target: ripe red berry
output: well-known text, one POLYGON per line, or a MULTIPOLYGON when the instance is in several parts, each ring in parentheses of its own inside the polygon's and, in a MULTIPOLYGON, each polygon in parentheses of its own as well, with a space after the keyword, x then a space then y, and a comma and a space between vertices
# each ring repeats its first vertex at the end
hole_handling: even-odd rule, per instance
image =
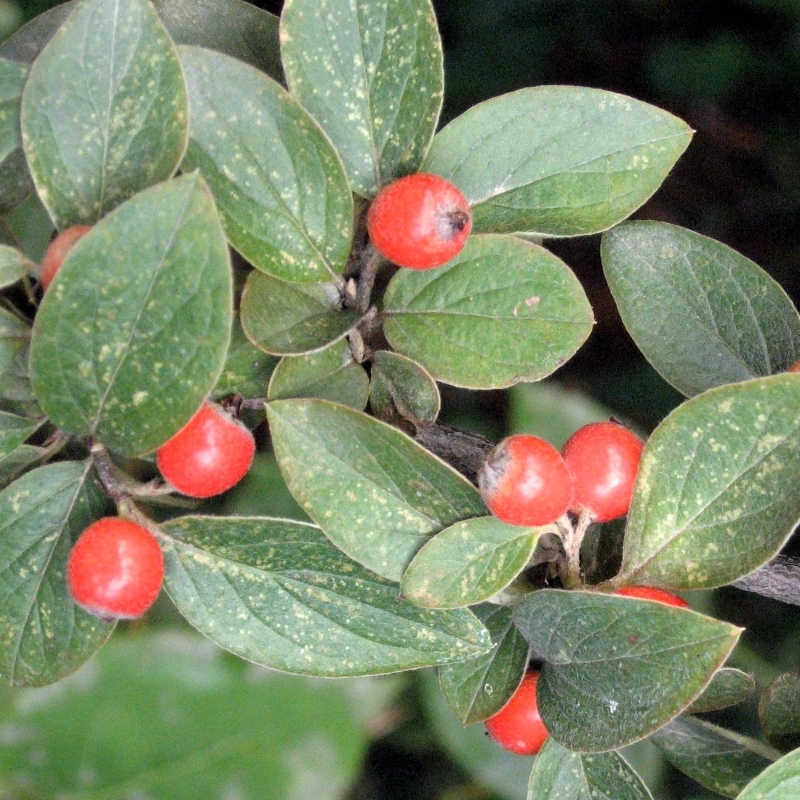
POLYGON ((539 672, 528 672, 507 704, 496 714, 487 720, 485 725, 492 738, 508 751, 521 755, 534 755, 538 753, 548 737, 548 733, 541 719, 538 708, 536 690, 539 672))
POLYGON ((255 443, 252 433, 241 423, 216 404, 206 402, 184 428, 158 449, 156 456, 157 464, 164 478, 179 492, 195 498, 206 498, 222 493, 240 481, 249 470, 255 453, 255 443))
POLYGON ((44 289, 48 288, 58 270, 69 252, 79 239, 91 230, 91 226, 77 225, 66 229, 57 235, 49 245, 43 258, 40 269, 40 281, 44 289))
POLYGON ((70 554, 67 566, 68 587, 75 602, 85 610, 104 619, 129 619, 141 616, 154 602, 160 590, 164 572, 163 555, 158 541, 147 529, 133 522, 121 518, 107 517, 92 523, 79 537, 70 554))
POLYGON ((682 608, 690 608, 689 603, 683 599, 665 590, 651 587, 637 586, 628 586, 617 590, 614 594, 642 599, 652 600, 682 608))
POLYGON ((544 440, 532 435, 514 435, 503 440, 490 452, 478 475, 478 483, 483 499, 492 514, 501 520, 511 524, 526 526, 546 525, 555 521, 567 511, 572 501, 573 495, 572 479, 563 459, 557 450, 544 440))
POLYGON ((605 522, 627 514, 630 505, 634 484, 644 446, 643 442, 627 428, 612 422, 588 424, 574 433, 565 444, 561 451, 573 480, 575 496, 571 509, 577 513, 587 510, 595 522, 605 522))
POLYGON ((417 173, 397 180, 382 190, 371 204, 367 217, 367 227, 370 241, 384 257, 403 267, 422 270, 440 266, 455 257, 461 250, 471 229, 471 216, 467 199, 457 188, 439 176, 423 173, 417 173))

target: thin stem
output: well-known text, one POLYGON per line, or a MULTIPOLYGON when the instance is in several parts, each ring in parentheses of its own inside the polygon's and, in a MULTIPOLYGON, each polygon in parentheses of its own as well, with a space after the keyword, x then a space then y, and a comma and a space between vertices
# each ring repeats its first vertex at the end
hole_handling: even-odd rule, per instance
POLYGON ((359 276, 357 292, 357 309, 365 314, 369 308, 372 293, 374 286, 378 268, 382 261, 382 257, 370 244, 365 251, 361 271, 359 276))

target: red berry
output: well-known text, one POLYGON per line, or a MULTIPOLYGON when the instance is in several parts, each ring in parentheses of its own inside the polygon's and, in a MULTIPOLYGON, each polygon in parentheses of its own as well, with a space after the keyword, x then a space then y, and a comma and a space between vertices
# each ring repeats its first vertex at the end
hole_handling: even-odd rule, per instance
POLYGON ((614 594, 642 599, 652 600, 682 608, 690 608, 689 603, 683 599, 667 591, 656 588, 640 586, 628 586, 617 590, 614 594))
POLYGON ((800 360, 798 360, 788 368, 788 372, 800 372, 800 360))
POLYGON ((58 234, 49 245, 46 251, 40 267, 40 281, 45 291, 49 286, 67 255, 78 240, 91 230, 91 226, 77 225, 65 230, 58 234))
POLYGON ((572 480, 563 458, 555 448, 544 440, 532 435, 514 435, 500 442, 489 454, 478 475, 478 483, 483 499, 492 514, 501 520, 511 524, 526 526, 546 525, 555 521, 567 511, 573 499, 572 480))
POLYGON ((255 453, 255 443, 252 433, 241 423, 216 404, 206 402, 184 428, 158 449, 156 456, 157 464, 164 478, 179 492, 195 498, 206 498, 222 493, 239 482, 249 470, 255 453))
POLYGON ((118 618, 129 619, 141 616, 154 602, 161 588, 164 569, 162 551, 156 538, 144 527, 122 518, 108 517, 96 521, 81 534, 70 553, 67 566, 67 582, 74 601, 85 610, 104 619, 118 618))
POLYGON ((644 446, 643 442, 627 428, 612 422, 588 424, 574 433, 565 444, 561 451, 573 480, 575 496, 571 509, 577 513, 587 510, 595 522, 605 522, 627 514, 630 505, 634 484, 644 446))
POLYGON ((453 258, 462 250, 472 225, 468 201, 456 187, 439 176, 423 173, 417 173, 395 181, 380 192, 370 206, 367 218, 367 227, 370 241, 384 257, 403 267, 422 270, 440 266, 453 258))
POLYGON ((538 753, 548 737, 548 733, 540 716, 537 703, 536 688, 539 676, 539 672, 528 672, 507 704, 496 714, 487 720, 485 725, 492 738, 508 751, 521 755, 534 755, 538 753))

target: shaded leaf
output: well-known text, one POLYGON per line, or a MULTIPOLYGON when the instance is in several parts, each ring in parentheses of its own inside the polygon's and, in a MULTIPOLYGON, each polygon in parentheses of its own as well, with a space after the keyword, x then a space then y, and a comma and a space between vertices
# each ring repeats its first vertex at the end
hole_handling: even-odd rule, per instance
POLYGON ((108 510, 109 502, 84 463, 68 461, 38 468, 26 474, 0 492, 0 646, 0 677, 9 684, 23 686, 40 686, 55 682, 76 669, 102 645, 114 627, 79 609, 72 601, 68 591, 65 574, 67 557, 74 542, 86 527, 108 510))
POLYGON ((315 397, 341 403, 359 411, 364 409, 368 400, 370 380, 363 367, 355 363, 347 341, 340 341, 322 351, 302 356, 287 356, 280 361, 273 374, 267 394, 268 400, 315 397))
POLYGON ((33 63, 22 99, 21 122, 24 151, 39 195, 59 230, 77 224, 92 224, 137 192, 171 176, 180 162, 186 144, 187 128, 187 102, 180 64, 173 44, 148 0, 89 0, 77 6, 33 63))
POLYGON ((31 330, 25 323, 4 309, 0 307, 0 397, 13 401, 26 402, 34 399, 29 376, 28 360, 31 330))
POLYGON ((41 420, 33 420, 0 411, 0 461, 6 458, 37 430, 42 424, 41 420))
POLYGON ((436 380, 471 388, 501 388, 523 381, 534 381, 545 377, 569 359, 590 334, 593 322, 592 310, 578 280, 564 263, 542 248, 511 236, 470 236, 462 252, 444 267, 426 271, 400 270, 392 280, 385 294, 385 335, 396 350, 420 362, 436 380))
POLYGON ((432 423, 436 421, 441 405, 441 399, 437 385, 429 373, 420 365, 411 359, 388 350, 379 350, 373 356, 370 385, 370 403, 373 413, 379 418, 390 421, 395 411, 403 418, 432 423))
POLYGON ((255 69, 224 55, 195 47, 181 47, 180 54, 186 77, 190 106, 190 140, 182 167, 200 170, 208 182, 217 203, 229 241, 253 266, 281 280, 309 283, 328 280, 342 272, 351 247, 354 201, 338 154, 311 116, 281 86, 255 69))
POLYGON ((5 41, 0 46, 0 57, 25 64, 31 64, 70 14, 77 4, 77 0, 72 0, 51 8, 36 16, 16 31, 5 41))
POLYGON ((524 674, 528 659, 529 646, 512 621, 512 611, 510 607, 486 603, 473 607, 472 611, 488 630, 494 645, 488 653, 459 662, 440 666, 438 670, 439 685, 445 698, 460 721, 465 725, 485 720, 497 713, 506 703, 517 688, 524 674))
POLYGON ((215 384, 223 367, 229 341, 232 313, 232 279, 226 243, 210 195, 197 174, 187 175, 141 193, 99 223, 74 246, 44 297, 35 321, 31 357, 32 381, 47 414, 58 427, 75 434, 93 434, 109 447, 129 456, 151 452, 181 428, 194 414, 215 384))
POLYGON ((0 461, 0 488, 4 488, 16 478, 43 458, 46 454, 44 448, 23 444, 12 451, 0 461))
POLYGON ((398 430, 363 414, 327 401, 311 399, 274 401, 268 404, 267 411, 274 450, 288 487, 299 504, 343 552, 383 577, 398 581, 413 555, 431 535, 463 519, 486 514, 485 508, 476 489, 457 472, 422 448, 398 430))
POLYGON ((567 86, 539 86, 505 94, 472 107, 438 132, 422 169, 439 174, 460 188, 472 206, 474 232, 506 232, 525 231, 544 236, 573 236, 603 231, 630 215, 653 194, 688 145, 692 132, 683 121, 660 109, 622 95, 597 89, 567 86))
POLYGON ((770 766, 750 783, 737 798, 737 800, 795 800, 800 794, 800 750, 795 750, 782 758, 774 764, 770 766))
POLYGON ((574 752, 599 752, 616 749, 644 738, 675 717, 700 695, 737 643, 741 629, 688 610, 649 601, 592 592, 544 589, 527 595, 515 607, 514 620, 532 648, 545 661, 537 687, 537 697, 541 716, 552 737, 574 752))
POLYGON ((235 797, 239 800, 312 796, 318 800, 342 800, 360 768, 368 742, 367 729, 376 722, 391 696, 391 686, 378 680, 315 681, 282 675, 237 661, 203 638, 185 631, 164 630, 117 637, 84 669, 46 692, 30 690, 15 695, 13 706, 0 729, 4 743, 0 756, 4 785, 38 797, 71 797, 92 800, 144 797, 160 800, 235 797))
MULTIPOLYGON (((22 93, 28 74, 28 67, 7 59, 0 57, 0 213, 5 213, 20 203, 32 188, 22 148, 20 125, 20 108, 22 93)), ((0 48, 0 56, 4 54, 4 48, 0 48)))
POLYGON ((272 373, 278 359, 266 354, 252 344, 243 331, 238 315, 234 315, 230 344, 222 373, 211 395, 216 399, 235 394, 248 398, 264 396, 272 373))
POLYGON ((0 288, 4 288, 17 282, 32 270, 36 270, 36 265, 31 262, 25 255, 15 248, 4 245, 0 245, 0 288))
POLYGON ((770 766, 778 755, 769 748, 757 741, 692 717, 678 717, 653 735, 651 741, 658 746, 671 764, 705 787, 724 796, 734 798, 757 775, 770 766))
POLYGON ((181 517, 162 527, 171 540, 165 546, 166 586, 177 606, 194 626, 232 652, 269 667, 295 673, 328 676, 377 674, 452 661, 484 652, 491 644, 488 633, 469 611, 441 612, 421 610, 397 598, 397 585, 381 579, 350 561, 326 539, 319 529, 304 523, 266 518, 181 517))
POLYGON ((248 278, 241 300, 241 320, 246 335, 260 350, 277 355, 298 355, 323 349, 346 335, 360 320, 360 314, 351 310, 342 310, 339 291, 333 283, 300 284, 284 282, 254 270, 248 278))
POLYGON ((284 3, 281 19, 281 54, 290 90, 326 130, 341 156, 354 190, 366 197, 372 197, 381 186, 402 175, 417 171, 435 131, 443 97, 443 73, 441 44, 431 0, 290 0, 284 3))
POLYGON ((652 800, 652 796, 640 778, 620 754, 616 753, 585 754, 573 753, 561 746, 554 739, 548 739, 535 760, 528 789, 528 800, 601 800, 652 800))
POLYGON ((682 589, 709 588, 731 583, 762 565, 777 553, 800 519, 800 411, 800 375, 786 374, 713 389, 684 403, 665 419, 653 433, 643 453, 628 519, 621 572, 614 581, 616 585, 643 584, 682 589))
POLYGON ((724 667, 717 672, 701 696, 686 709, 686 713, 701 713, 723 709, 742 702, 750 696, 755 689, 755 681, 753 676, 738 669, 724 667))
POLYGON ((800 358, 800 317, 784 290, 758 265, 717 241, 666 223, 642 221, 622 224, 603 236, 602 253, 605 274, 624 322, 640 350, 663 378, 688 397, 712 387, 785 371, 800 358))
POLYGON ((800 747, 800 672, 786 672, 773 679, 762 693, 758 707, 759 720, 765 736, 770 743, 781 750, 785 751, 800 747))
POLYGON ((434 536, 418 551, 403 574, 401 588, 404 596, 414 603, 425 607, 452 608, 467 606, 486 601, 506 587, 527 565, 539 539, 542 528, 528 528, 507 524, 490 515, 459 522, 434 536))

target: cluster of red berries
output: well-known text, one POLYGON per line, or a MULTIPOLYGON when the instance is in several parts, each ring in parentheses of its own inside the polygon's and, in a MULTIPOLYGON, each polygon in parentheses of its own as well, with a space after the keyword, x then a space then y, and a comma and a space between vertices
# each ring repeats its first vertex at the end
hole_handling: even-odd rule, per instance
POLYGON ((588 424, 574 433, 565 444, 560 453, 546 441, 533 435, 514 435, 503 440, 490 452, 479 473, 478 482, 485 503, 493 515, 507 523, 524 526, 540 526, 552 523, 569 511, 576 514, 587 513, 594 522, 610 521, 628 512, 644 443, 628 429, 614 422, 588 424))
MULTIPOLYGON (((162 551, 157 539, 147 528, 124 518, 108 517, 96 521, 81 534, 70 554, 67 567, 67 582, 74 601, 87 611, 105 619, 130 619, 143 615, 156 599, 162 583, 164 568, 162 551)), ((206 498, 222 493, 240 481, 250 468, 255 452, 255 441, 249 430, 217 405, 206 402, 187 425, 157 451, 156 460, 164 478, 179 492, 195 498, 206 498)))
MULTIPOLYGON (((504 707, 485 722, 486 729, 493 739, 505 749, 519 755, 537 755, 548 737, 548 732, 539 712, 537 698, 538 671, 531 670, 525 674, 519 686, 504 707)), ((667 591, 651 587, 637 586, 628 586, 614 592, 618 595, 654 601, 682 608, 688 608, 689 604, 683 599, 667 591)))

